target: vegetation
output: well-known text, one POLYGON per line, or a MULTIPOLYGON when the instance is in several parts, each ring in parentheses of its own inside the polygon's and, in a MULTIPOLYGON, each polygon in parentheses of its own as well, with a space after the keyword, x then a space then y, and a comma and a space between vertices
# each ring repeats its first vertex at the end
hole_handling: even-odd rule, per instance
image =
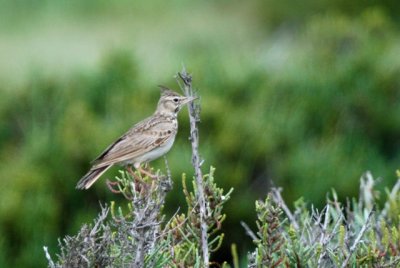
MULTIPOLYGON (((328 197, 326 206, 320 211, 313 206, 309 209, 302 198, 295 203, 293 214, 287 207, 281 196, 281 189, 273 188, 264 201, 256 201, 257 223, 256 235, 247 225, 243 223, 248 235, 253 239, 256 249, 248 254, 248 267, 397 267, 400 263, 400 227, 399 222, 400 174, 397 182, 391 191, 386 191, 386 201, 381 209, 376 204, 378 193, 375 189, 376 181, 368 171, 360 180, 360 199, 348 199, 346 205, 340 204, 336 191, 332 192, 332 199, 328 197)), ((64 238, 59 244, 61 250, 57 262, 53 261, 45 246, 45 253, 51 267, 205 267, 201 251, 198 192, 194 183, 194 193, 187 190, 185 174, 183 177, 184 193, 187 203, 187 214, 178 212, 167 222, 161 212, 166 194, 171 189, 172 183, 169 177, 158 174, 158 179, 140 178, 140 172, 133 175, 121 171, 121 176, 116 178, 116 182, 108 182, 111 192, 122 194, 128 200, 127 213, 123 213, 120 206, 117 210, 112 202, 111 217, 107 217, 111 209, 103 206, 101 212, 92 226, 84 225, 76 236, 64 238)), ((224 195, 222 189, 218 188, 214 182, 214 169, 211 167, 210 173, 204 176, 204 190, 206 194, 208 235, 209 239, 208 246, 211 252, 217 252, 225 235, 219 234, 212 238, 220 229, 225 217, 221 212, 224 203, 229 199, 231 191, 224 195)), ((231 267, 225 261, 221 267, 231 267)), ((240 267, 237 260, 232 267, 240 267)), ((237 258, 237 252, 233 250, 233 256, 237 258)))
MULTIPOLYGON (((211 255, 212 260, 221 263, 232 260, 230 246, 236 243, 239 265, 245 265, 247 252, 254 250, 254 245, 240 225, 241 221, 248 223, 250 230, 257 230, 254 201, 265 197, 273 185, 284 188, 282 194, 290 210, 297 211, 291 204, 302 197, 322 212, 325 205, 326 193, 334 188, 341 203, 357 195, 359 175, 368 170, 381 179, 377 191, 394 185, 397 178, 392 174, 400 161, 399 120, 399 26, 397 1, 383 1, 370 4, 363 1, 303 1, 301 7, 286 1, 217 2, 203 1, 195 4, 177 0, 168 3, 140 1, 136 4, 124 0, 117 4, 106 1, 41 1, 33 7, 26 1, 0 2, 0 59, 0 175, 3 184, 0 190, 0 267, 34 267, 46 265, 42 245, 48 245, 50 256, 55 256, 57 237, 78 233, 83 223, 91 222, 98 212, 98 203, 122 202, 123 197, 117 197, 108 191, 103 179, 91 191, 81 192, 74 189, 76 182, 87 170, 88 164, 101 150, 133 124, 152 113, 158 97, 157 84, 175 85, 171 75, 185 63, 190 72, 196 74, 196 85, 202 98, 201 145, 200 150, 206 166, 216 165, 218 187, 225 189, 236 188, 223 208, 227 216, 221 231, 226 234, 220 252, 211 255)), ((171 169, 174 188, 166 197, 163 212, 169 220, 177 209, 186 205, 180 178, 182 173, 191 174, 187 115, 181 112, 179 133, 174 147, 167 156, 171 169)), ((155 170, 163 170, 163 160, 151 163, 155 170)), ((105 175, 107 179, 119 174, 117 167, 105 175)), ((382 207, 382 200, 377 200, 377 208, 382 207)), ((390 230, 394 226, 388 220, 387 225, 390 230)))
MULTIPOLYGON (((129 201, 126 214, 121 207, 115 208, 114 202, 111 208, 105 206, 92 226, 84 225, 76 236, 68 236, 59 243, 61 250, 56 263, 54 263, 45 247, 50 267, 127 267, 131 266, 140 267, 205 267, 201 252, 202 247, 200 236, 199 207, 197 199, 198 193, 195 186, 193 192, 189 191, 185 185, 184 192, 188 208, 186 213, 178 212, 166 222, 160 211, 165 201, 165 196, 172 186, 170 178, 159 174, 158 180, 152 180, 147 177, 140 181, 134 178, 127 172, 121 172, 121 177, 111 184, 119 190, 112 190, 121 194, 129 201), (113 216, 107 218, 109 213, 113 216)), ((204 176, 204 184, 209 214, 207 218, 210 251, 215 251, 221 246, 223 235, 218 233, 225 217, 222 213, 222 206, 229 198, 230 192, 223 195, 223 190, 217 187, 213 180, 214 171, 211 167, 210 173, 204 176)), ((186 178, 183 174, 183 184, 186 185, 186 178)), ((137 172, 135 176, 141 176, 137 172)))
POLYGON ((250 233, 257 247, 249 256, 249 267, 397 267, 400 262, 400 251, 398 207, 400 179, 389 193, 387 189, 387 197, 383 209, 376 206, 376 182, 368 171, 361 179, 360 186, 360 199, 348 199, 345 205, 340 203, 336 192, 332 191, 332 199, 327 197, 327 205, 320 211, 313 206, 310 211, 302 198, 296 202, 294 213, 289 211, 281 198, 279 189, 273 189, 264 201, 256 201, 256 209, 258 216, 257 224, 258 228, 257 236, 250 233), (286 214, 282 216, 284 209, 286 214))

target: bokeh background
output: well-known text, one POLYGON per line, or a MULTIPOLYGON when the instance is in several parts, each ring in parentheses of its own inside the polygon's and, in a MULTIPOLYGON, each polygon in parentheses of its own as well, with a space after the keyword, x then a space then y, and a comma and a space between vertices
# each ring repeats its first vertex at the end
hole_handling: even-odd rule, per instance
MULTIPOLYGON (((341 199, 357 196, 359 177, 367 170, 382 178, 380 188, 393 185, 400 158, 400 41, 399 22, 400 2, 392 0, 375 1, 353 0, 292 1, 288 0, 222 1, 106 1, 51 0, 34 1, 0 1, 0 267, 42 267, 46 265, 42 246, 48 245, 52 254, 57 253, 57 238, 75 234, 83 223, 91 222, 99 210, 99 205, 118 198, 107 191, 103 179, 88 191, 75 191, 75 184, 89 167, 89 162, 130 126, 153 112, 159 96, 158 83, 177 89, 174 76, 184 65, 194 75, 194 83, 201 97, 202 113, 200 150, 205 160, 204 171, 211 165, 216 166, 216 182, 226 189, 235 188, 232 198, 226 205, 227 220, 224 224, 225 240, 223 247, 212 259, 231 261, 229 246, 236 242, 243 265, 252 244, 240 225, 241 219, 254 228, 254 201, 265 196, 272 185, 283 187, 283 195, 289 204, 301 197, 319 207, 332 187, 336 189, 341 199)), ((181 173, 191 174, 187 110, 180 114, 180 130, 174 147, 168 157, 174 180, 174 191, 169 194, 165 210, 170 215, 178 209, 185 210, 181 189, 181 173)), ((155 168, 164 168, 163 160, 152 162, 155 168)), ((115 167, 106 177, 113 177, 119 169, 115 167)))

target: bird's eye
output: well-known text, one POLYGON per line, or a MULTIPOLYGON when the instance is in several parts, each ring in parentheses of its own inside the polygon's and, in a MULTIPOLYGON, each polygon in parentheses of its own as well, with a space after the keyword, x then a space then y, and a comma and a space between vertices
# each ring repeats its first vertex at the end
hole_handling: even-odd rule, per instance
POLYGON ((176 103, 178 103, 179 99, 178 98, 174 98, 173 101, 176 103))

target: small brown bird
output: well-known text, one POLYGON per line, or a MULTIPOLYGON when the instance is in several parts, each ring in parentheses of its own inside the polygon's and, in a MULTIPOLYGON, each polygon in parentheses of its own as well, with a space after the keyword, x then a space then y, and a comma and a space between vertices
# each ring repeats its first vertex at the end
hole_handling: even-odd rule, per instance
POLYGON ((140 164, 147 163, 164 155, 170 150, 174 142, 178 127, 177 114, 184 105, 194 100, 194 97, 185 97, 165 87, 161 86, 161 96, 158 102, 157 109, 153 115, 136 124, 123 135, 113 143, 93 161, 93 165, 87 174, 79 180, 76 186, 77 189, 89 189, 94 182, 106 171, 115 164, 126 165, 132 165, 141 172, 140 164))

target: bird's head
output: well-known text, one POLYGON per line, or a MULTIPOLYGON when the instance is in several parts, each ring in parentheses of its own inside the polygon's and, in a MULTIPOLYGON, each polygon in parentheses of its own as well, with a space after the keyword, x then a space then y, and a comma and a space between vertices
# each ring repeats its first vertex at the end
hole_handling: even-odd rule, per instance
POLYGON ((160 86, 161 90, 161 96, 158 103, 156 113, 160 113, 160 114, 176 116, 183 106, 188 103, 196 99, 196 97, 189 97, 183 96, 163 86, 160 86))

